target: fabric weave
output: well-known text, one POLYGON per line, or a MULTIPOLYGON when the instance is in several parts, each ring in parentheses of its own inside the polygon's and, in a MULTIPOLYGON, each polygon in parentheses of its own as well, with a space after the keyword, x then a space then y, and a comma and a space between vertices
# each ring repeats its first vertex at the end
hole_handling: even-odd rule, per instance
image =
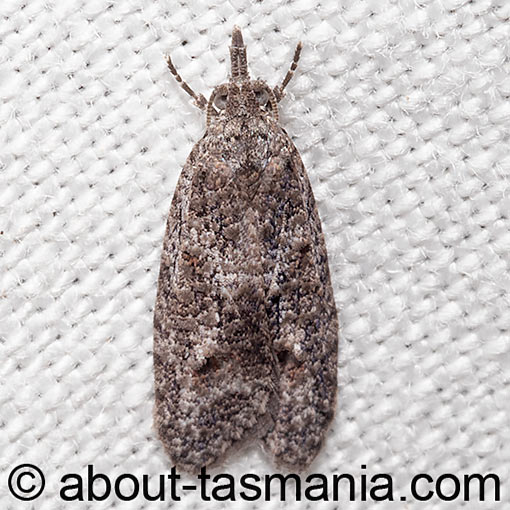
MULTIPOLYGON (((510 5, 506 0, 339 0, 280 2, 148 2, 3 0, 0 5, 0 212, 0 508, 21 508, 7 490, 8 471, 23 461, 38 465, 46 474, 46 489, 32 508, 57 510, 68 506, 58 498, 60 476, 72 472, 85 474, 87 463, 112 478, 121 473, 157 475, 171 468, 153 429, 152 317, 165 220, 178 176, 191 147, 203 133, 205 118, 174 81, 162 57, 169 51, 178 70, 196 92, 206 94, 227 78, 229 38, 233 24, 243 27, 251 73, 278 85, 290 65, 297 40, 305 43, 299 67, 280 106, 281 122, 301 153, 315 193, 325 235, 340 324, 338 409, 326 443, 311 470, 321 473, 392 473, 396 495, 407 494, 414 474, 496 472, 504 482, 510 480, 510 366, 509 259, 510 5)), ((254 449, 242 452, 217 472, 272 472, 262 453, 254 449)), ((265 508, 336 508, 335 503, 278 502, 277 489, 265 508)), ((505 504, 447 503, 435 499, 426 508, 504 508, 505 504)), ((173 508, 194 508, 201 503, 196 493, 183 493, 173 508)), ((140 498, 128 503, 130 509, 169 508, 169 503, 145 502, 140 498)), ((371 502, 348 502, 346 494, 340 507, 347 509, 373 508, 371 502)), ((113 508, 112 500, 78 504, 76 508, 113 508)), ((254 508, 254 502, 218 503, 213 508, 254 508)), ((397 501, 378 504, 378 508, 405 508, 397 501)), ((407 498, 405 509, 423 508, 423 504, 407 498)))

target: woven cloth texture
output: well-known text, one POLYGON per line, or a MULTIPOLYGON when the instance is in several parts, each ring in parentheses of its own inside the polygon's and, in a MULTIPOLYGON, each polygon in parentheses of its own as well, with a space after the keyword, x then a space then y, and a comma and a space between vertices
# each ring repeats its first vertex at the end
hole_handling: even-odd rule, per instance
MULTIPOLYGON (((510 479, 510 344, 509 340, 510 158, 510 3, 506 0, 367 0, 191 2, 1 0, 0 15, 0 508, 68 509, 58 496, 61 475, 74 472, 85 475, 88 464, 113 478, 122 472, 156 477, 172 467, 153 431, 152 316, 165 222, 175 185, 188 153, 204 131, 205 118, 171 76, 162 57, 170 52, 178 70, 197 92, 206 94, 228 77, 228 41, 234 24, 243 28, 251 74, 278 85, 290 65, 296 42, 304 41, 303 58, 280 106, 281 122, 302 154, 316 197, 326 239, 340 323, 338 410, 323 449, 311 468, 311 473, 393 474, 396 501, 379 503, 377 508, 425 509, 424 503, 399 501, 416 473, 497 473, 507 484, 510 479), (8 494, 8 471, 24 461, 38 465, 47 476, 44 494, 33 503, 21 503, 8 494)), ((179 503, 136 500, 73 503, 73 508, 260 508, 260 502, 201 503, 198 494, 189 491, 179 503)), ((253 445, 214 472, 271 474, 272 468, 260 448, 253 445)), ((360 482, 356 501, 350 502, 345 490, 340 503, 279 502, 277 486, 263 508, 372 509, 373 503, 360 501, 360 482)), ((476 503, 430 501, 425 508, 504 508, 507 503, 476 503)))

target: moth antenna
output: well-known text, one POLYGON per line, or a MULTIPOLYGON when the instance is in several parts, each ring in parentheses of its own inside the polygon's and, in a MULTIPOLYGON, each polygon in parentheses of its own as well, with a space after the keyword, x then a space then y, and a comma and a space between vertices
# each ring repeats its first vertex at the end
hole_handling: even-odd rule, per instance
POLYGON ((177 71, 171 60, 171 56, 166 56, 166 59, 169 70, 185 92, 189 94, 194 100, 195 105, 202 110, 206 110, 207 101, 205 97, 201 94, 197 95, 186 82, 182 78, 177 71))
POLYGON ((278 102, 284 97, 284 90, 292 78, 297 67, 301 52, 302 48, 302 43, 298 41, 295 51, 292 64, 283 81, 281 85, 274 88, 275 95, 278 102))
POLYGON ((246 49, 240 28, 238 26, 234 26, 232 32, 232 44, 230 48, 231 64, 231 81, 240 81, 249 79, 247 67, 247 58, 246 49))

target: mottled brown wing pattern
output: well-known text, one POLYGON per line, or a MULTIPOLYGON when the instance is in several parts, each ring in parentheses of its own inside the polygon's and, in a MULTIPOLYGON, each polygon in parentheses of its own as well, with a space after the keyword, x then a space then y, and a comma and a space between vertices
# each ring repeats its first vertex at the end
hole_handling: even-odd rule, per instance
POLYGON ((171 206, 163 245, 154 320, 155 426, 166 450, 177 467, 193 473, 222 461, 228 453, 257 439, 264 444, 277 465, 300 470, 308 466, 319 450, 334 412, 336 393, 337 337, 338 325, 323 234, 311 187, 300 157, 291 140, 278 123, 277 105, 296 67, 302 46, 297 46, 294 61, 281 86, 271 90, 265 82, 248 78, 246 52, 240 30, 235 27, 232 36, 230 82, 215 88, 209 100, 195 93, 182 79, 169 59, 170 70, 199 107, 207 111, 207 133, 194 147, 182 171, 171 206))
MULTIPOLYGON (((246 440, 260 435, 269 428, 276 403, 276 376, 266 311, 262 271, 254 216, 233 195, 234 184, 227 185, 223 163, 210 158, 208 164, 193 161, 191 174, 185 166, 170 212, 163 251, 155 313, 155 338, 154 353, 156 396, 155 423, 161 439, 176 465, 188 471, 196 471, 203 465, 213 465, 246 440)), ((196 152, 200 154, 204 146, 199 146, 196 152)))
POLYGON ((271 314, 274 331, 273 346, 279 362, 279 388, 278 411, 274 417, 274 426, 265 438, 265 443, 275 459, 277 465, 301 469, 309 465, 320 449, 326 430, 333 416, 336 402, 337 374, 337 342, 338 328, 336 311, 330 279, 325 243, 311 187, 299 154, 289 139, 289 159, 277 165, 284 173, 279 180, 283 187, 281 194, 283 207, 280 214, 283 219, 281 227, 278 233, 276 270, 273 279, 278 283, 271 293, 271 314))

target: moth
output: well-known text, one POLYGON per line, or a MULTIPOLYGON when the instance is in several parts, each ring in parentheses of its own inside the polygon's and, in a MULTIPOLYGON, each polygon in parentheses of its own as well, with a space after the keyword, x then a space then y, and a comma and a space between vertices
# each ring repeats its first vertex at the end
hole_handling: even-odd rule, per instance
POLYGON ((246 50, 240 28, 234 26, 230 50, 231 72, 229 81, 216 87, 208 100, 194 92, 178 73, 169 57, 166 61, 172 74, 199 107, 206 112, 206 132, 192 150, 182 170, 170 208, 163 245, 154 318, 155 427, 167 453, 178 468, 193 473, 223 461, 228 454, 253 441, 259 441, 277 466, 302 471, 316 457, 334 413, 336 400, 338 324, 323 233, 312 190, 299 153, 284 129, 279 125, 278 104, 297 67, 302 45, 297 45, 292 64, 281 85, 271 89, 264 80, 249 78, 246 50))

